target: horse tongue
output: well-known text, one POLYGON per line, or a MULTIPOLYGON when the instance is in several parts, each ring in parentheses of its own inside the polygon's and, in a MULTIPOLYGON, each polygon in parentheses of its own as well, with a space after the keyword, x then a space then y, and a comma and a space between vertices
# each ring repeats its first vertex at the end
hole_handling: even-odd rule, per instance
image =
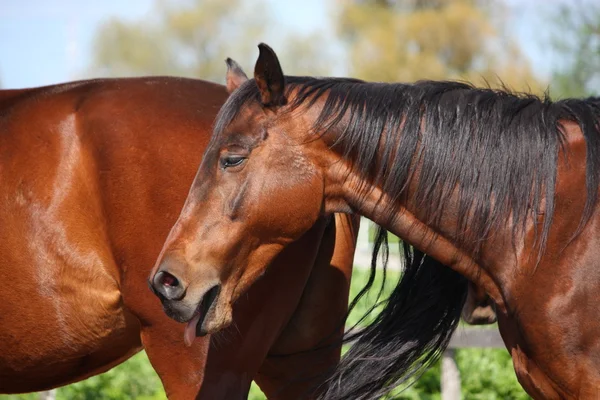
POLYGON ((187 324, 185 328, 184 335, 184 342, 186 346, 190 347, 193 343, 196 337, 196 328, 198 323, 200 319, 200 313, 196 313, 196 314, 187 324))

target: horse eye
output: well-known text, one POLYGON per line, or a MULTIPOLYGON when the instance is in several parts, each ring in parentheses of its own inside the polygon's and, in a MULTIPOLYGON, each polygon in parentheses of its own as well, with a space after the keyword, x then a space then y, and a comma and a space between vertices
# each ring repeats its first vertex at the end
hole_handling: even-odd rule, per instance
POLYGON ((246 157, 245 156, 235 155, 228 155, 221 158, 221 167, 225 169, 241 165, 246 159, 246 157))

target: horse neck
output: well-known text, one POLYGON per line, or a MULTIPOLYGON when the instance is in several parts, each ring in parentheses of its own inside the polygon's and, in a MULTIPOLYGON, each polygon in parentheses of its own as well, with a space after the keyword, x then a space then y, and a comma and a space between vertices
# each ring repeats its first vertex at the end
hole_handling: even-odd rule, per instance
MULTIPOLYGON (((443 235, 438 232, 452 232, 456 221, 445 217, 441 223, 436 225, 424 222, 415 206, 416 202, 410 188, 407 191, 408 195, 399 197, 392 193, 387 193, 376 183, 359 175, 351 166, 349 160, 344 158, 344 154, 334 149, 329 156, 328 182, 332 182, 326 190, 326 210, 334 212, 352 212, 362 215, 396 235, 411 245, 461 274, 484 289, 496 303, 501 311, 505 309, 503 297, 497 283, 499 280, 484 268, 477 256, 468 250, 461 249, 451 235, 443 235)), ((328 147, 334 147, 337 138, 335 134, 323 136, 328 147)), ((382 159, 378 153, 377 160, 382 159)), ((333 129, 334 133, 340 129, 333 129)))

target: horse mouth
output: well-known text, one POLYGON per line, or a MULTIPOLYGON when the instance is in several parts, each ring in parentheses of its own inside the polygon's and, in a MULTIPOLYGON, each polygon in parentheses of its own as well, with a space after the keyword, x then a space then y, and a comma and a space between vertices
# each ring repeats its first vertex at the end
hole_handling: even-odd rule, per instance
POLYGON ((209 333, 206 324, 209 319, 207 317, 215 313, 215 311, 217 304, 217 299, 221 289, 221 285, 215 285, 205 293, 201 299, 191 320, 187 324, 184 333, 184 341, 187 346, 191 346, 196 337, 202 337, 209 333))

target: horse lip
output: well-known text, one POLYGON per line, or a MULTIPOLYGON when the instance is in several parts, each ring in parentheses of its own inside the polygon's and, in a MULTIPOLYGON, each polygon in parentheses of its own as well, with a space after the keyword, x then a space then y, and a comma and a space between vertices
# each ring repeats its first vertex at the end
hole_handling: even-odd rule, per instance
POLYGON ((216 285, 209 289, 200 301, 196 313, 200 313, 200 318, 196 326, 196 336, 202 337, 208 334, 208 331, 205 325, 207 315, 210 313, 214 313, 217 303, 217 299, 220 293, 221 289, 221 285, 216 285))

